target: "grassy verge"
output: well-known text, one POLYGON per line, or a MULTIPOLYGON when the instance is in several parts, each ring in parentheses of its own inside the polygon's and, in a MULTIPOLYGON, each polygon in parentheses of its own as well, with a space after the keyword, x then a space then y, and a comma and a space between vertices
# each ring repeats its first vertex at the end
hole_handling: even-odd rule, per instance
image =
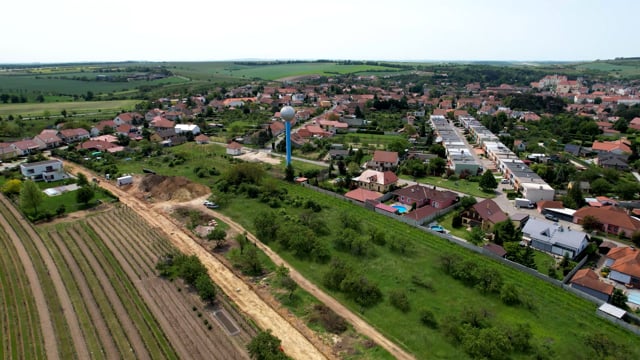
POLYGON ((486 193, 481 190, 478 183, 465 180, 450 180, 432 176, 415 179, 405 175, 401 175, 400 177, 407 180, 416 181, 422 184, 429 184, 467 194, 471 196, 485 198, 492 198, 496 197, 496 193, 486 193))

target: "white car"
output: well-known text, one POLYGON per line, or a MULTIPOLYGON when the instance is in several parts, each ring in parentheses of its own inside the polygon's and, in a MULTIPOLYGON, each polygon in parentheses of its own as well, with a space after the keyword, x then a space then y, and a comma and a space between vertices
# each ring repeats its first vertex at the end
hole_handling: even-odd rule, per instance
POLYGON ((213 202, 209 201, 206 201, 202 204, 206 207, 212 209, 219 208, 219 205, 213 202))

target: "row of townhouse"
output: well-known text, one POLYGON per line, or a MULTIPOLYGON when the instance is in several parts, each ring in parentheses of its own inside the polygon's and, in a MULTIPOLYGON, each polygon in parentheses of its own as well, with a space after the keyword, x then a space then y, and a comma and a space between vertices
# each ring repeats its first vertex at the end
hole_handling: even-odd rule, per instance
POLYGON ((503 175, 515 188, 521 192, 523 197, 531 201, 535 202, 543 200, 553 200, 555 195, 555 190, 550 186, 522 160, 506 146, 500 142, 498 138, 473 117, 469 116, 460 119, 461 124, 467 129, 474 140, 479 144, 489 160, 495 163, 496 167, 503 175))
POLYGON ((4 160, 22 156, 27 156, 37 152, 56 148, 65 144, 69 144, 89 139, 90 133, 85 129, 79 127, 74 129, 65 129, 61 130, 49 129, 44 129, 41 133, 30 139, 25 139, 17 141, 5 143, 0 143, 0 159, 4 160))
POLYGON ((440 115, 431 115, 430 118, 431 125, 437 136, 436 141, 442 144, 446 150, 448 167, 457 174, 466 171, 473 175, 477 174, 480 169, 480 164, 476 161, 471 152, 475 150, 469 148, 465 142, 458 134, 444 116, 440 115))

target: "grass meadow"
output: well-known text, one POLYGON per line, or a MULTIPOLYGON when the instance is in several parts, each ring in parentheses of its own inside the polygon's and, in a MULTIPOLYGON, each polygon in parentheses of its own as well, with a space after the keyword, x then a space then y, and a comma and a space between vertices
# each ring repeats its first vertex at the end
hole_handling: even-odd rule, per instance
POLYGON ((70 102, 40 103, 0 104, 0 116, 4 117, 9 115, 27 117, 42 117, 48 114, 51 116, 59 116, 62 110, 66 110, 68 114, 74 113, 88 113, 97 114, 103 112, 107 113, 112 112, 118 112, 122 110, 132 110, 140 100, 117 100, 113 101, 84 101, 70 102))
MULTIPOLYGON (((359 219, 364 230, 375 227, 385 232, 388 240, 401 237, 409 241, 411 248, 404 254, 390 252, 387 248, 375 246, 376 257, 362 259, 332 249, 332 255, 341 259, 379 285, 385 295, 385 301, 369 309, 363 309, 340 293, 327 291, 360 315, 390 338, 413 353, 419 358, 466 358, 466 354, 449 342, 439 330, 425 327, 418 320, 420 309, 428 309, 434 312, 438 321, 442 321, 449 316, 455 316, 469 308, 481 308, 487 311, 495 324, 530 324, 533 332, 532 342, 538 346, 550 346, 555 358, 588 358, 575 351, 583 347, 585 335, 600 332, 605 332, 640 356, 640 349, 634 346, 637 337, 595 316, 595 305, 534 277, 503 265, 407 225, 340 200, 328 197, 299 186, 284 185, 290 196, 312 199, 324 206, 320 215, 330 229, 340 229, 340 216, 346 211, 359 219), (504 305, 496 295, 484 295, 473 288, 468 287, 444 274, 439 265, 440 256, 447 253, 454 253, 499 272, 506 283, 514 283, 535 302, 535 310, 504 305), (410 312, 404 313, 391 306, 388 301, 388 294, 394 289, 405 289, 411 306, 410 312), (433 290, 426 290, 412 284, 411 276, 417 276, 433 283, 433 290)), ((261 210, 269 210, 266 204, 238 196, 221 211, 237 220, 251 231, 255 231, 253 220, 261 210)), ((282 251, 277 243, 270 245, 309 279, 322 287, 322 277, 330 265, 300 260, 287 251, 282 251)), ((295 217, 303 210, 284 206, 275 212, 295 217)), ((331 245, 331 235, 320 238, 331 245)), ((515 358, 527 358, 516 354, 515 358)))

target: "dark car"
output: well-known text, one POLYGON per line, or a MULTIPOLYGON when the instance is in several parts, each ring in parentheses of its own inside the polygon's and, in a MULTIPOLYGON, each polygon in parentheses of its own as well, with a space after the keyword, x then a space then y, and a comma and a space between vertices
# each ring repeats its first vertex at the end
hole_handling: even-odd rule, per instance
POLYGON ((558 217, 557 217, 554 215, 550 214, 546 214, 545 217, 547 220, 551 220, 552 221, 557 222, 559 221, 558 217))

